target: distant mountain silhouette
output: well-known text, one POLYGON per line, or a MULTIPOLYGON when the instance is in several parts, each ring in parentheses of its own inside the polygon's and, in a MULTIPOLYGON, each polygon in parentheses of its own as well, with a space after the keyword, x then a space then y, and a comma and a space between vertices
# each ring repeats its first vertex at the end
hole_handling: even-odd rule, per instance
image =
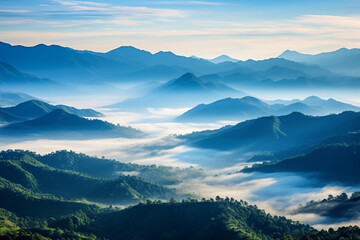
POLYGON ((236 62, 239 60, 230 57, 226 55, 222 55, 220 56, 219 56, 215 58, 208 60, 211 62, 216 64, 226 62, 236 62))
MULTIPOLYGON (((39 78, 35 76, 31 75, 21 72, 12 66, 6 63, 2 62, 0 62, 0 85, 6 86, 8 85, 12 86, 17 85, 60 85, 56 82, 45 78, 39 78)), ((1 47, 1 42, 0 45, 1 47)))
POLYGON ((338 73, 348 75, 360 76, 360 71, 358 67, 360 63, 360 49, 350 49, 342 48, 335 51, 311 55, 312 54, 304 54, 294 51, 287 50, 281 54, 278 58, 288 59, 289 60, 299 62, 303 62, 312 64, 316 64, 325 68, 338 73))
POLYGON ((296 147, 304 146, 316 143, 329 137, 335 135, 340 135, 358 131, 360 130, 360 112, 346 112, 336 115, 333 114, 321 117, 315 117, 309 116, 296 112, 283 116, 274 116, 266 117, 245 121, 233 126, 229 126, 219 129, 211 131, 196 132, 188 135, 180 136, 180 138, 188 140, 189 144, 200 147, 205 148, 225 150, 234 149, 245 152, 255 152, 268 151, 273 152, 282 151, 296 147))
POLYGON ((141 98, 125 100, 126 101, 108 106, 114 108, 142 108, 151 106, 154 107, 182 107, 201 101, 218 98, 218 96, 231 95, 244 95, 244 93, 231 88, 221 83, 205 82, 191 73, 187 73, 178 78, 170 81, 153 90, 148 94, 141 98))
POLYGON ((26 102, 21 103, 13 107, 1 108, 0 109, 1 110, 8 113, 21 118, 26 118, 26 119, 39 117, 51 112, 57 109, 61 109, 67 112, 84 117, 99 117, 104 116, 98 112, 91 109, 78 109, 71 107, 63 105, 52 105, 42 101, 38 100, 31 100, 26 102))
POLYGON ((18 92, 0 92, 0 107, 2 107, 13 106, 26 101, 32 100, 36 100, 37 98, 24 93, 18 92))
POLYGON ((7 135, 14 135, 19 134, 23 135, 30 134, 44 134, 50 137, 57 137, 58 135, 73 138, 79 136, 83 138, 101 137, 105 138, 110 137, 124 137, 128 138, 137 137, 143 135, 140 131, 129 127, 124 127, 99 120, 90 120, 68 113, 61 109, 57 109, 45 115, 35 119, 8 125, 0 129, 1 132, 7 135))
POLYGON ((286 115, 295 112, 300 112, 309 115, 324 115, 332 113, 339 113, 345 111, 360 111, 360 107, 340 102, 333 99, 325 100, 315 96, 311 96, 303 100, 283 101, 278 100, 275 104, 267 104, 266 102, 250 96, 239 99, 227 98, 216 101, 209 104, 200 104, 176 118, 176 121, 191 122, 191 121, 200 122, 207 122, 223 120, 228 120, 239 121, 259 117, 271 115, 286 115))

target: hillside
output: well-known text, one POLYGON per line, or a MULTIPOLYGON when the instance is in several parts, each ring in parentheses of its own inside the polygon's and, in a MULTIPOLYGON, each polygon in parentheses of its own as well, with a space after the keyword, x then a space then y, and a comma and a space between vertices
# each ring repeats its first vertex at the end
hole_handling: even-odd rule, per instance
POLYGON ((170 203, 143 205, 139 205, 117 212, 99 215, 96 221, 86 228, 95 234, 111 239, 126 239, 130 238, 149 239, 274 239, 289 234, 297 235, 310 230, 309 226, 299 224, 281 217, 273 217, 253 206, 249 206, 242 201, 226 201, 220 198, 215 202, 209 200, 201 202, 196 201, 180 203, 170 203))
POLYGON ((141 165, 129 163, 124 163, 114 160, 103 158, 92 157, 81 153, 76 153, 72 151, 58 151, 44 155, 40 155, 30 152, 25 152, 41 162, 52 167, 59 169, 75 171, 87 174, 96 177, 111 179, 115 178, 122 174, 126 175, 131 174, 135 175, 148 181, 154 182, 165 185, 172 185, 177 184, 187 179, 194 178, 200 178, 204 177, 203 171, 195 168, 174 168, 165 166, 147 165, 141 165))
POLYGON ((69 113, 84 117, 99 117, 104 116, 98 112, 91 109, 78 109, 71 107, 63 105, 52 105, 42 101, 38 100, 31 100, 19 104, 15 106, 11 107, 4 108, 0 108, 3 111, 18 117, 27 119, 40 117, 57 109, 61 109, 69 113))
POLYGON ((130 127, 125 127, 94 119, 95 120, 90 120, 68 113, 61 109, 57 109, 45 115, 35 119, 17 123, 14 123, 0 128, 1 132, 6 135, 15 136, 19 134, 23 135, 36 134, 44 135, 48 137, 56 137, 74 138, 78 137, 85 138, 100 137, 104 138, 111 137, 123 137, 128 138, 139 137, 144 134, 140 131, 130 127))
POLYGON ((243 122, 234 126, 230 126, 212 131, 196 132, 179 138, 187 140, 188 144, 199 147, 223 150, 237 149, 237 151, 248 152, 268 151, 273 152, 309 145, 325 139, 331 136, 344 134, 360 130, 359 119, 360 121, 360 113, 352 112, 345 112, 335 115, 335 114, 319 117, 314 117, 305 115, 296 112, 283 116, 276 116, 264 117, 243 122))
POLYGON ((312 173, 316 173, 323 179, 351 184, 358 184, 360 180, 358 176, 358 170, 360 166, 360 145, 353 145, 349 146, 345 145, 329 145, 315 150, 307 154, 293 157, 274 163, 265 163, 261 165, 256 165, 250 168, 243 170, 245 172, 252 172, 256 171, 263 172, 293 172, 312 173))
POLYGON ((33 192, 43 194, 50 194, 68 199, 85 199, 96 202, 112 204, 119 204, 134 203, 147 198, 169 198, 178 196, 174 190, 163 187, 157 184, 151 183, 137 177, 133 177, 120 175, 116 178, 106 180, 79 173, 74 171, 70 171, 53 168, 40 162, 26 153, 17 151, 0 152, 0 177, 1 177, 15 184, 18 184, 27 189, 33 192))
POLYGON ((25 217, 29 216, 34 217, 46 218, 63 216, 69 214, 74 213, 81 210, 85 211, 98 208, 96 206, 78 202, 74 202, 70 201, 62 200, 54 196, 43 194, 35 194, 31 191, 25 188, 20 185, 12 183, 4 178, 0 177, 0 192, 1 196, 0 201, 0 208, 5 209, 14 213, 18 216, 25 217))
POLYGON ((14 122, 21 121, 21 119, 1 110, 1 107, 0 109, 0 124, 4 124, 14 122))

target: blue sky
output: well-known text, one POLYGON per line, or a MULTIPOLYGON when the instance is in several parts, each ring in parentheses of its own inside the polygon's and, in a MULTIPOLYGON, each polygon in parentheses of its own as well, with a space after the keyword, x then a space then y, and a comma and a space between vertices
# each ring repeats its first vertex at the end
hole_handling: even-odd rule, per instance
POLYGON ((186 56, 195 55, 207 58, 215 57, 221 54, 226 54, 239 59, 262 59, 276 56, 287 49, 295 50, 307 53, 314 53, 334 50, 342 47, 355 48, 360 47, 360 2, 352 0, 253 0, 197 1, 145 0, 122 1, 106 0, 102 1, 58 0, 1 0, 0 5, 0 40, 12 44, 18 44, 30 46, 41 43, 62 45, 78 49, 86 49, 104 52, 123 45, 130 45, 153 52, 163 50, 186 56))

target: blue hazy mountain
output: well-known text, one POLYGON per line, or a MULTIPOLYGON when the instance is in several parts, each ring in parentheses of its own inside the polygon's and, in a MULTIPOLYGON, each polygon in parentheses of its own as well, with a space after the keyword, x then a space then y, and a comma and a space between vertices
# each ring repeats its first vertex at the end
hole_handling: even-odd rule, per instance
POLYGON ((121 47, 110 51, 103 55, 107 57, 119 61, 131 61, 138 62, 146 66, 154 66, 159 65, 171 67, 175 66, 186 71, 191 71, 196 73, 200 73, 209 71, 209 68, 213 68, 214 64, 208 61, 201 59, 196 59, 189 57, 180 56, 168 51, 161 51, 154 54, 147 51, 142 50, 129 46, 121 47))
POLYGON ((312 54, 304 54, 294 51, 287 50, 281 54, 278 58, 288 59, 288 60, 313 64, 316 64, 330 70, 341 74, 348 75, 360 76, 360 71, 358 67, 360 63, 360 49, 350 49, 342 48, 335 51, 311 55, 312 54))
POLYGON ((208 60, 211 62, 216 64, 226 62, 236 62, 239 60, 230 57, 226 55, 222 55, 220 56, 219 56, 215 58, 208 60))
MULTIPOLYGON (((126 82, 154 80, 162 80, 175 78, 187 72, 192 72, 198 75, 217 75, 222 83, 243 86, 266 86, 283 87, 328 85, 330 87, 340 81, 340 76, 315 65, 300 63, 278 58, 256 61, 252 60, 232 62, 228 61, 215 64, 207 60, 181 56, 175 54, 171 52, 159 52, 155 54, 129 46, 117 48, 106 53, 101 53, 89 51, 80 51, 56 45, 47 46, 42 44, 32 47, 14 46, 4 43, 0 43, 0 61, 7 63, 22 71, 42 77, 47 77, 63 83, 75 85, 93 83, 91 84, 126 82)), ((341 81, 343 85, 356 82, 352 77, 341 81)))
POLYGON ((14 122, 21 121, 22 119, 10 114, 6 112, 1 109, 0 110, 0 124, 4 124, 14 122))
POLYGON ((209 82, 205 82, 191 73, 187 73, 176 79, 171 80, 157 88, 153 89, 150 93, 143 97, 135 99, 131 99, 108 106, 112 108, 134 108, 157 107, 181 107, 188 106, 200 101, 206 101, 220 97, 218 96, 235 95, 244 95, 244 93, 236 90, 220 83, 209 82))
POLYGON ((270 115, 272 111, 271 106, 260 100, 252 97, 245 97, 240 99, 228 98, 216 101, 209 104, 200 104, 193 108, 176 118, 177 121, 182 121, 209 122, 219 120, 235 120, 239 121, 243 119, 247 119, 261 116, 270 115))
POLYGON ((270 115, 286 115, 295 112, 300 112, 307 115, 324 115, 332 113, 340 113, 344 111, 360 111, 360 107, 344 103, 331 99, 325 100, 315 96, 311 96, 303 100, 283 101, 278 100, 275 104, 269 104, 259 99, 250 96, 239 99, 240 98, 229 98, 223 99, 207 104, 200 104, 176 118, 176 121, 189 122, 207 122, 225 120, 229 120, 238 121, 270 115))
POLYGON ((27 119, 39 117, 51 112, 57 109, 61 109, 69 113, 84 117, 101 117, 104 115, 100 113, 91 109, 79 109, 63 105, 52 105, 42 101, 38 100, 32 100, 25 102, 21 103, 13 107, 1 108, 0 109, 1 110, 8 113, 18 117, 27 119))
POLYGON ((316 143, 320 141, 335 135, 342 135, 351 132, 355 132, 360 130, 360 113, 347 111, 337 115, 333 114, 325 116, 317 117, 309 116, 296 112, 283 116, 272 116, 255 119, 242 122, 234 126, 229 126, 211 131, 196 132, 188 135, 180 136, 180 138, 187 140, 189 144, 199 147, 205 148, 225 150, 233 149, 244 152, 255 152, 268 151, 273 152, 282 151, 296 147, 304 146, 316 143))
POLYGON ((11 124, 0 128, 1 133, 8 136, 27 135, 43 135, 52 138, 78 138, 76 137, 85 138, 96 138, 121 137, 130 138, 143 136, 142 132, 133 128, 116 125, 96 119, 92 120, 86 119, 73 114, 68 113, 61 109, 57 109, 41 117, 26 121, 11 124))
POLYGON ((45 78, 39 78, 33 75, 28 74, 21 72, 12 66, 6 63, 2 62, 0 62, 0 85, 5 86, 32 85, 34 86, 39 85, 37 86, 44 85, 59 85, 58 83, 49 79, 45 78))
POLYGON ((360 145, 354 145, 350 146, 342 145, 332 145, 320 148, 319 148, 307 154, 294 157, 283 160, 276 163, 269 164, 255 165, 254 167, 246 169, 245 172, 251 172, 255 171, 266 172, 292 172, 313 173, 317 173, 322 178, 329 180, 355 184, 360 182, 358 175, 358 170, 360 167, 360 145))
POLYGON ((97 80, 101 78, 112 78, 118 74, 124 72, 121 70, 131 69, 128 63, 123 63, 85 52, 84 53, 80 53, 72 49, 54 45, 49 46, 42 44, 37 45, 33 47, 13 46, 12 45, 0 42, 0 60, 9 64, 23 71, 43 77, 48 77, 52 79, 65 81, 69 83, 76 79, 76 84, 80 80, 84 81, 97 80))
POLYGON ((19 92, 0 92, 0 107, 2 107, 13 106, 26 101, 32 100, 36 100, 37 98, 27 94, 19 92))

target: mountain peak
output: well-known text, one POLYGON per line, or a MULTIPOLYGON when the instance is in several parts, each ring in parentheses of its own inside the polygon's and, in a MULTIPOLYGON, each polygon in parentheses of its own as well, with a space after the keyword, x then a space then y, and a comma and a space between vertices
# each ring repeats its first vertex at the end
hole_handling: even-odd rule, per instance
POLYGON ((211 62, 217 64, 217 63, 228 62, 236 62, 239 60, 230 57, 227 55, 221 55, 213 59, 209 60, 211 62))

